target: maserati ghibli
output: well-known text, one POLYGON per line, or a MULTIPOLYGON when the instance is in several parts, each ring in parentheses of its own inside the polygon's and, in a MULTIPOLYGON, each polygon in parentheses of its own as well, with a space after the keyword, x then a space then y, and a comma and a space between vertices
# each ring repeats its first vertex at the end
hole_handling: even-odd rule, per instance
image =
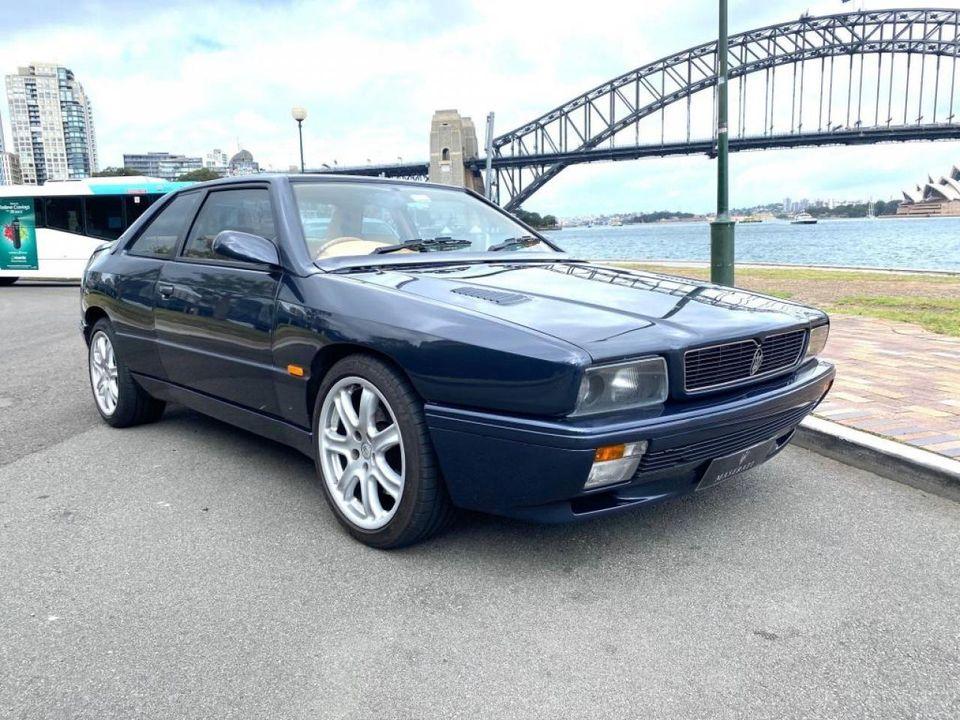
POLYGON ((370 546, 392 548, 424 540, 449 523, 457 507, 550 523, 607 515, 707 488, 773 457, 787 444, 801 420, 824 398, 834 380, 834 367, 818 357, 826 344, 830 322, 824 313, 792 302, 680 277, 621 269, 568 256, 546 237, 468 189, 355 176, 259 175, 212 181, 177 190, 153 205, 117 240, 98 248, 83 271, 80 320, 95 405, 104 422, 119 428, 155 421, 175 402, 297 449, 314 460, 320 484, 334 516, 351 535, 370 546))

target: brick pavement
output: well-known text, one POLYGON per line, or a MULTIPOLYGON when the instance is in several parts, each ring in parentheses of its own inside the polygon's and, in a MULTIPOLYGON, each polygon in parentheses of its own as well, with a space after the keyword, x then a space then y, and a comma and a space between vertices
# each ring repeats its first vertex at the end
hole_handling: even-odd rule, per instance
POLYGON ((931 333, 915 325, 861 317, 833 315, 829 343, 823 356, 837 365, 837 379, 832 391, 814 415, 851 427, 887 437, 947 456, 960 458, 960 339, 931 333))

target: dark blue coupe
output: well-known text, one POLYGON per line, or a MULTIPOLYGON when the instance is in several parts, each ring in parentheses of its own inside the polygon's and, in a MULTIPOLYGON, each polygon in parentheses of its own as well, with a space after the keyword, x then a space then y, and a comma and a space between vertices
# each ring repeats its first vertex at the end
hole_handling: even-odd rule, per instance
POLYGON ((88 264, 82 283, 82 331, 89 348, 89 371, 96 407, 105 421, 117 428, 159 419, 167 402, 176 402, 296 448, 315 459, 325 496, 339 521, 354 537, 376 547, 394 547, 422 540, 448 523, 455 506, 547 522, 587 518, 670 498, 714 484, 771 458, 788 443, 798 423, 822 400, 833 382, 834 368, 816 357, 827 341, 828 317, 820 311, 769 297, 670 276, 622 270, 573 259, 536 232, 472 192, 447 187, 373 179, 300 175, 225 179, 182 189, 157 202, 118 240, 98 250, 88 264))

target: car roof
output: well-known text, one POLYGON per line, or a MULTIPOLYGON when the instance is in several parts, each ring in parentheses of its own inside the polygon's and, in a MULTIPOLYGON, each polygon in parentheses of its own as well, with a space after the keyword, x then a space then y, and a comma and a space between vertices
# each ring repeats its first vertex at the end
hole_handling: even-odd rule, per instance
POLYGON ((386 184, 416 187, 425 187, 466 192, 464 187, 412 180, 374 176, 341 174, 311 173, 304 174, 296 173, 259 173, 249 175, 225 177, 194 184, 181 190, 189 190, 201 188, 252 183, 273 183, 285 181, 296 183, 332 183, 343 182, 373 184, 381 185, 386 184))

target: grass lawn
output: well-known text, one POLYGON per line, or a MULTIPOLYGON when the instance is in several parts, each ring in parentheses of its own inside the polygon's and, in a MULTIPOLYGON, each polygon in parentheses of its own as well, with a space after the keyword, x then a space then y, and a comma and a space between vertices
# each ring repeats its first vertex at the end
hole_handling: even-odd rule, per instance
MULTIPOLYGON (((773 296, 813 305, 832 313, 867 316, 917 324, 933 332, 960 337, 960 275, 928 275, 827 270, 811 268, 754 268, 738 267, 736 273, 736 282, 738 286, 773 296)), ((621 266, 701 279, 709 278, 709 269, 705 267, 680 267, 634 263, 614 263, 621 266)))

